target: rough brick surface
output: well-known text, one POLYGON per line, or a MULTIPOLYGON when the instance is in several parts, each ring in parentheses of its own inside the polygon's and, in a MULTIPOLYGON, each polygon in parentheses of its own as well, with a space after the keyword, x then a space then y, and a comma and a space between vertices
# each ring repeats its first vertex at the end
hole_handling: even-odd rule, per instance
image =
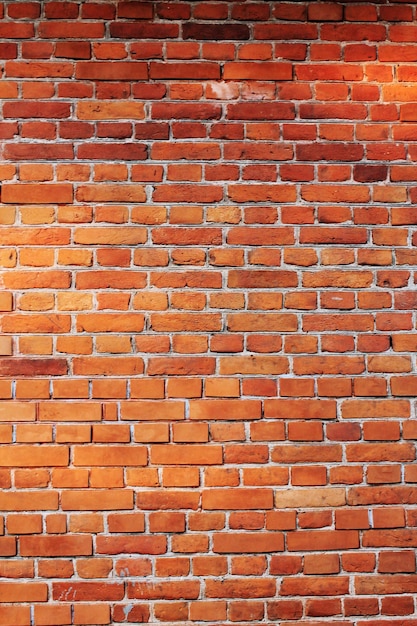
POLYGON ((0 626, 159 624, 366 626, 415 626, 417 520, 416 421, 417 193, 417 85, 417 3, 399 0, 329 2, 301 1, 4 0, 0 7, 1 108, 0 305, 0 626))

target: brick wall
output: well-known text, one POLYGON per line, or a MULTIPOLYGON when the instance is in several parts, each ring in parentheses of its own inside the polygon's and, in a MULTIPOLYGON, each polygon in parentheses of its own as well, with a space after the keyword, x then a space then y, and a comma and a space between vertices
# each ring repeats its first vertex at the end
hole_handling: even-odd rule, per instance
POLYGON ((0 622, 1 626, 132 624, 291 625, 416 626, 417 473, 415 464, 416 326, 417 165, 417 7, 412 2, 276 2, 4 1, 0 8, 1 105, 0 310, 0 622))

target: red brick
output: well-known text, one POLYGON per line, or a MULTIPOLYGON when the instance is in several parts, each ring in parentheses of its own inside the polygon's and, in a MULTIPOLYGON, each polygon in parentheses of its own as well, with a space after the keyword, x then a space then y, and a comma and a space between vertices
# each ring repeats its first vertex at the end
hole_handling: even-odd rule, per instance
POLYGON ((186 63, 168 63, 150 62, 150 78, 159 80, 164 79, 204 79, 215 80, 220 78, 220 68, 217 63, 205 62, 198 63, 194 62, 186 63))
POLYGON ((315 617, 338 615, 341 611, 341 601, 337 599, 313 599, 307 601, 306 606, 306 611, 307 615, 315 617))
POLYGON ((73 196, 72 184, 60 184, 31 184, 27 183, 23 184, 9 183, 2 184, 2 202, 7 203, 25 203, 34 204, 55 203, 65 204, 65 203, 72 202, 73 196))
POLYGON ((211 510, 234 509, 245 509, 272 508, 272 492, 267 489, 242 489, 227 490, 227 491, 213 489, 203 492, 203 508, 211 510), (243 496, 244 501, 241 500, 243 496))
POLYGON ((64 538, 62 536, 36 537, 27 536, 20 538, 21 554, 25 556, 60 556, 83 555, 88 555, 92 554, 92 545, 91 538, 86 535, 74 535, 64 538))
POLYGON ((337 574, 340 570, 340 558, 338 554, 333 553, 329 554, 321 555, 306 554, 304 558, 304 574, 337 574))
POLYGON ((316 577, 312 576, 307 579, 298 578, 286 578, 281 586, 281 595, 287 596, 290 595, 302 595, 306 594, 311 595, 323 596, 346 595, 349 580, 347 576, 330 577, 332 576, 322 577, 316 577))
POLYGON ((247 578, 238 578, 231 580, 223 581, 212 580, 207 581, 206 596, 212 598, 245 598, 268 597, 272 597, 275 593, 276 584, 274 579, 265 577, 261 579, 254 579, 249 577, 247 578))
POLYGON ((261 416, 261 403, 257 400, 239 400, 228 399, 224 400, 190 400, 190 418, 198 420, 205 419, 216 419, 220 411, 224 419, 229 420, 240 420, 244 415, 246 419, 259 419, 261 416))
POLYGON ((381 551, 379 555, 379 560, 378 571, 384 573, 413 572, 415 571, 415 556, 413 551, 399 551, 398 552, 390 551, 383 552, 381 551))
MULTIPOLYGON (((288 423, 288 439, 292 441, 323 441, 323 429, 322 424, 317 421, 301 422, 293 421, 288 423)), ((327 425, 327 433, 330 426, 337 426, 335 425, 327 425)))
POLYGON ((357 531, 309 531, 301 532, 288 532, 288 549, 292 551, 305 550, 336 550, 354 548, 359 547, 359 536, 357 531))
POLYGON ((272 600, 267 603, 268 618, 274 620, 282 619, 297 620, 302 617, 303 612, 303 608, 301 600, 295 600, 272 600))
POLYGON ((129 583, 127 590, 128 598, 175 600, 180 598, 187 599, 195 599, 199 596, 200 585, 199 581, 193 580, 185 580, 183 581, 176 581, 156 583, 144 583, 140 582, 134 583, 129 583))
POLYGON ((344 602, 344 608, 346 616, 358 615, 362 615, 366 616, 373 615, 377 615, 379 610, 377 598, 359 598, 346 598, 344 602))
POLYGON ((263 80, 290 80, 292 77, 292 68, 290 64, 286 63, 264 62, 258 62, 254 63, 248 62, 234 62, 232 63, 225 63, 224 67, 223 74, 225 80, 248 80, 252 79, 263 80))
POLYGON ((308 19, 311 21, 334 21, 338 22, 342 20, 343 14, 343 7, 340 5, 335 5, 328 3, 323 3, 319 5, 312 4, 308 6, 308 19))
POLYGON ((100 511, 104 510, 123 509, 125 510, 133 508, 133 494, 131 491, 112 489, 114 490, 90 490, 89 492, 80 490, 64 491, 62 499, 62 510, 79 510, 90 511, 95 510, 100 511))
POLYGON ((94 607, 90 604, 78 603, 74 605, 74 624, 110 624, 110 607, 106 604, 94 603, 94 607))
POLYGON ((376 594, 386 594, 413 593, 415 588, 415 576, 411 575, 398 575, 396 576, 379 576, 376 581, 372 581, 372 592, 370 586, 370 577, 362 576, 357 577, 355 585, 355 592, 362 595, 376 594))
POLYGON ((224 553, 261 552, 276 552, 284 549, 283 537, 274 532, 269 537, 267 533, 228 533, 220 534, 214 534, 214 544, 213 548, 214 552, 224 553), (250 539, 249 543, 246 542, 250 539))
POLYGON ((270 400, 265 400, 265 417, 300 419, 334 419, 336 416, 336 406, 334 401, 328 400, 277 400, 274 399, 270 400))

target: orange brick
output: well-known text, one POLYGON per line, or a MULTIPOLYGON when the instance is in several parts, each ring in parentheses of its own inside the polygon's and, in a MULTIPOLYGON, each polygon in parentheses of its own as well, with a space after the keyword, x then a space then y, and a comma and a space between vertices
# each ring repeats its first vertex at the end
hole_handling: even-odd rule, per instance
POLYGON ((208 425, 203 423, 177 423, 172 425, 173 435, 173 441, 178 443, 195 442, 206 442, 209 438, 209 434, 208 425))
POLYGON ((93 608, 90 604, 77 603, 74 607, 74 624, 81 625, 95 624, 100 625, 106 625, 111 623, 110 618, 110 608, 108 604, 95 603, 93 608))
POLYGON ((162 483, 164 487, 198 487, 200 483, 200 478, 198 468, 190 467, 185 468, 163 468, 163 476, 162 483))

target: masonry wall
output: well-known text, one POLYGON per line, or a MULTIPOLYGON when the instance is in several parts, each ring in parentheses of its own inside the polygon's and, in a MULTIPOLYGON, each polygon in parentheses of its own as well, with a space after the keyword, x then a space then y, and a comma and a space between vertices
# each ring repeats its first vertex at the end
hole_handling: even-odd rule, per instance
POLYGON ((0 316, 0 624, 8 626, 156 624, 417 626, 415 555, 417 540, 416 394, 417 126, 417 6, 409 2, 271 2, 5 1, 0 6, 1 105, 0 316))

